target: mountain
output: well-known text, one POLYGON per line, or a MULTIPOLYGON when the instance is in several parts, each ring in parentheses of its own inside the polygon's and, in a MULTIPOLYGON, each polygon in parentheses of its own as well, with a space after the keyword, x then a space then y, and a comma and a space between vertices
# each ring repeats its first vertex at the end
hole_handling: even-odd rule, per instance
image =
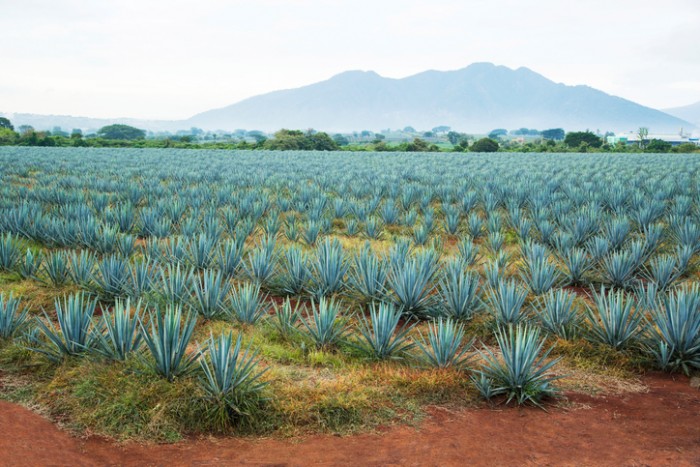
POLYGON ((700 101, 686 106, 665 109, 664 112, 692 123, 697 127, 700 127, 700 101))
POLYGON ((486 132, 496 128, 514 129, 523 127, 541 129, 563 126, 567 131, 589 129, 596 130, 629 131, 644 126, 655 132, 678 131, 679 127, 692 128, 692 124, 681 119, 586 86, 572 86, 556 83, 524 67, 515 70, 489 63, 476 63, 462 69, 453 71, 427 71, 401 79, 384 78, 374 72, 348 71, 321 82, 294 89, 277 91, 249 98, 229 106, 200 113, 187 120, 185 127, 194 126, 210 130, 242 128, 272 131, 282 128, 302 129, 311 128, 327 131, 343 131, 369 129, 402 128, 409 125, 421 129, 429 129, 439 125, 447 125, 456 130, 470 132, 486 132))
POLYGON ((60 127, 63 131, 70 132, 74 129, 81 129, 85 134, 94 132, 104 126, 114 124, 124 124, 153 131, 171 131, 188 128, 184 126, 183 122, 174 121, 147 120, 128 118, 98 118, 62 115, 47 115, 24 113, 4 113, 0 112, 0 115, 10 119, 14 127, 17 128, 22 125, 30 125, 35 129, 40 131, 51 130, 55 127, 60 127))

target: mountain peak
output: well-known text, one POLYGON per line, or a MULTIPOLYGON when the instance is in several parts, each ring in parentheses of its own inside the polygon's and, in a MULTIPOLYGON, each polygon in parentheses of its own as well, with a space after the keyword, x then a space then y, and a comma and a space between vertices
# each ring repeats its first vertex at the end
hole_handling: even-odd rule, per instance
POLYGON ((208 129, 248 128, 274 131, 280 128, 313 128, 325 131, 350 131, 364 129, 402 128, 408 125, 422 129, 429 129, 439 125, 447 125, 458 131, 484 133, 496 128, 528 128, 543 129, 560 127, 569 130, 593 128, 615 131, 628 131, 644 126, 659 132, 693 125, 680 119, 588 87, 558 84, 524 66, 514 69, 488 62, 479 62, 455 71, 427 71, 400 79, 385 78, 373 71, 352 70, 338 74, 327 80, 300 88, 253 97, 227 107, 202 113, 191 118, 187 124, 208 129))

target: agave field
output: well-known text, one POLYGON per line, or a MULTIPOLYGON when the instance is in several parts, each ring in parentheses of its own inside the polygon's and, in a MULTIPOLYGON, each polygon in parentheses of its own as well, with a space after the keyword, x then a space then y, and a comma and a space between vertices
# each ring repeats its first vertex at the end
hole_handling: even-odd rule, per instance
POLYGON ((174 439, 191 432, 347 430, 418 417, 428 404, 463 406, 484 403, 554 405, 564 390, 602 390, 577 374, 626 376, 653 369, 690 374, 700 370, 700 287, 697 280, 697 256, 700 251, 700 157, 690 155, 325 153, 31 148, 0 148, 0 397, 39 406, 71 427, 121 438, 174 439))

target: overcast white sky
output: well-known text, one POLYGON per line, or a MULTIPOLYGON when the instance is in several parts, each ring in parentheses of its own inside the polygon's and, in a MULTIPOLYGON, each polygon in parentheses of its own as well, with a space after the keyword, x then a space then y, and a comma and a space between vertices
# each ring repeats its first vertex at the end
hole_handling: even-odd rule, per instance
POLYGON ((399 78, 429 69, 456 70, 476 61, 488 61, 514 68, 526 66, 557 82, 588 85, 657 109, 700 102, 700 0, 571 0, 476 0, 472 1, 356 0, 229 0, 130 0, 108 1, 66 0, 0 0, 0 33, 4 46, 0 56, 0 111, 63 114, 105 117, 179 119, 265 92, 313 83, 349 69, 373 70, 384 76, 399 78))

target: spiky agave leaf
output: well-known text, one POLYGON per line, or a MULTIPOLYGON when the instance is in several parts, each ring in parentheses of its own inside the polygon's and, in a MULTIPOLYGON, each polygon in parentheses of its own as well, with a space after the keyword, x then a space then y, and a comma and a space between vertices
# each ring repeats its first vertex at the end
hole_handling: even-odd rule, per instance
POLYGON ((700 369, 700 286, 696 283, 671 292, 656 303, 651 315, 650 338, 651 342, 650 351, 655 357, 659 366, 664 370, 681 371, 687 375, 693 370, 700 369))
POLYGON ((103 308, 99 326, 93 328, 95 351, 111 360, 124 361, 131 354, 140 350, 142 342, 142 337, 139 327, 139 323, 141 319, 141 302, 138 301, 132 312, 131 301, 128 299, 124 301, 118 299, 111 310, 103 308))
POLYGON ((10 339, 19 331, 24 327, 28 314, 28 308, 24 308, 20 310, 20 304, 21 300, 19 298, 15 298, 11 292, 7 298, 4 293, 0 293, 0 339, 10 339))
POLYGON ((552 385, 553 381, 560 378, 551 374, 550 370, 560 359, 547 360, 553 348, 542 353, 545 339, 540 339, 539 329, 524 324, 514 325, 510 324, 506 327, 502 327, 497 330, 495 335, 501 357, 499 358, 492 350, 485 348, 480 353, 485 362, 483 366, 475 372, 478 378, 473 378, 484 397, 490 398, 499 395, 506 395, 506 404, 515 401, 521 405, 529 402, 541 407, 542 398, 555 395, 557 391, 552 385), (489 389, 488 394, 483 389, 489 389))
POLYGON ((38 316, 35 320, 38 331, 33 337, 30 343, 30 349, 42 353, 54 362, 58 362, 65 357, 81 355, 88 349, 92 347, 93 339, 91 328, 93 323, 92 319, 97 301, 81 292, 64 297, 63 301, 55 299, 55 308, 58 326, 54 325, 47 312, 43 310, 43 320, 38 316))
POLYGON ((347 327, 347 319, 340 315, 340 305, 333 299, 328 299, 322 296, 317 303, 312 300, 312 308, 310 316, 306 318, 301 317, 302 324, 305 329, 304 334, 310 338, 317 348, 321 349, 330 347, 341 342, 349 331, 347 327))
POLYGON ((242 324, 251 325, 255 324, 266 314, 268 309, 265 305, 266 296, 261 296, 260 291, 260 284, 246 283, 233 288, 230 296, 228 313, 232 314, 234 319, 242 324))
POLYGON ((400 326, 401 311, 390 304, 382 303, 378 305, 372 303, 370 307, 370 321, 361 314, 359 328, 361 339, 359 347, 364 353, 373 358, 380 360, 391 358, 401 358, 403 354, 412 348, 413 344, 408 341, 408 335, 414 325, 407 322, 400 326))
POLYGON ((421 334, 418 341, 416 343, 421 352, 421 360, 428 365, 440 368, 445 368, 449 367, 462 368, 468 363, 468 357, 466 354, 473 345, 474 339, 464 344, 465 330, 464 325, 455 321, 450 318, 445 319, 440 318, 429 323, 428 328, 427 337, 421 334))
POLYGON ((144 325, 143 321, 139 319, 139 324, 144 341, 153 359, 146 361, 156 373, 171 382, 177 377, 191 372, 194 368, 199 357, 199 352, 188 353, 187 348, 190 342, 196 323, 196 314, 184 314, 181 306, 168 305, 163 312, 159 307, 149 314, 149 326, 144 325))
POLYGON ((580 322, 580 317, 574 305, 575 294, 562 289, 555 290, 551 290, 538 301, 537 316, 541 324, 547 331, 564 339, 572 338, 577 332, 580 322))
POLYGON ((231 287, 230 283, 223 275, 221 271, 209 270, 204 270, 201 275, 192 274, 192 283, 191 290, 194 297, 193 304, 193 308, 206 319, 212 319, 224 311, 226 300, 231 287))
POLYGON ((594 307, 586 306, 586 314, 590 327, 590 339, 608 345, 617 350, 627 347, 639 337, 643 331, 643 315, 637 307, 634 299, 625 295, 623 291, 606 291, 605 287, 601 286, 600 292, 593 291, 594 307))
POLYGON ((238 335, 234 345, 233 332, 227 334, 221 334, 216 338, 211 334, 204 350, 199 349, 202 357, 199 361, 204 377, 200 379, 202 387, 207 395, 216 402, 224 405, 238 415, 245 414, 250 405, 257 402, 261 399, 261 392, 269 383, 260 380, 266 369, 261 369, 257 351, 251 351, 252 342, 242 351, 242 335, 238 335))

